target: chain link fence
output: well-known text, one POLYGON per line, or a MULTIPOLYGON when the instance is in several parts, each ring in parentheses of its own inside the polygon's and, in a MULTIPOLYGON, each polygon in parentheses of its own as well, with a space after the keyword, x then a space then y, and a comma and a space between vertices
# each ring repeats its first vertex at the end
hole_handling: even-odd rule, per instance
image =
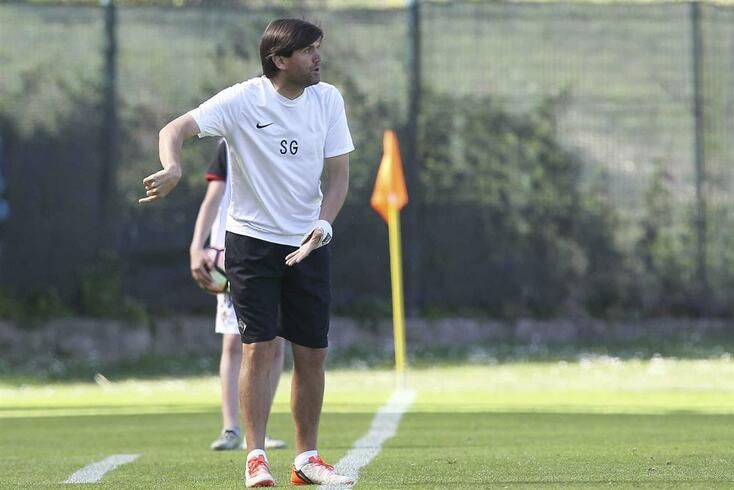
POLYGON ((53 289, 62 301, 87 309, 121 295, 134 302, 169 309, 210 309, 210 299, 196 289, 188 274, 188 243, 205 184, 203 176, 214 142, 186 143, 183 182, 162 206, 138 206, 142 178, 157 167, 157 132, 165 123, 225 87, 259 73, 258 40, 269 19, 301 15, 325 28, 323 78, 344 93, 357 150, 353 155, 350 197, 335 225, 334 308, 341 313, 382 316, 390 310, 387 229, 367 204, 380 158, 382 129, 399 129, 412 200, 404 212, 407 310, 414 313, 547 316, 586 313, 605 315, 732 314, 734 291, 731 185, 734 154, 730 137, 734 120, 734 9, 715 5, 671 3, 637 4, 418 2, 406 9, 249 8, 225 2, 183 8, 145 7, 119 2, 112 19, 102 6, 18 3, 0 4, 0 157, 10 211, 0 229, 0 287, 18 297, 53 289))

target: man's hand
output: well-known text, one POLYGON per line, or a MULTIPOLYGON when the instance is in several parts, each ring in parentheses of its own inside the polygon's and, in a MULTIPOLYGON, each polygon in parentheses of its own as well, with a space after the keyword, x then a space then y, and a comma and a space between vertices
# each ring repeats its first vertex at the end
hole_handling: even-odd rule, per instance
POLYGON ((299 249, 286 256, 286 265, 292 266, 304 260, 314 250, 320 247, 323 232, 321 228, 316 228, 306 240, 302 244, 299 249))
POLYGON ((209 271, 214 265, 210 257, 206 253, 204 249, 190 249, 191 268, 191 275, 195 282, 203 289, 210 289, 213 285, 213 281, 209 271))
POLYGON ((143 182, 146 192, 147 197, 139 199, 139 203, 147 203, 164 197, 170 193, 172 189, 176 186, 181 177, 181 171, 174 168, 170 168, 161 170, 145 178, 143 182))
POLYGON ((166 125, 159 133, 159 156, 163 169, 147 177, 143 181, 146 192, 146 197, 139 199, 139 203, 146 203, 166 197, 180 180, 182 173, 180 162, 180 154, 184 140, 189 138, 200 132, 198 125, 190 114, 186 113, 166 125))

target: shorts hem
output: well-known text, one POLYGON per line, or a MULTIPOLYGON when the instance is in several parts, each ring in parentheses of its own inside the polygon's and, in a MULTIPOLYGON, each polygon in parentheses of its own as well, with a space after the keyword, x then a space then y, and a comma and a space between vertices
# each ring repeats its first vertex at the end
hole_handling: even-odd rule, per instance
POLYGON ((284 339, 288 341, 292 344, 297 345, 303 347, 315 349, 321 349, 328 348, 328 339, 323 342, 323 346, 322 344, 317 342, 315 343, 311 343, 305 342, 301 339, 295 339, 290 336, 281 335, 284 339), (320 344, 318 345, 312 345, 314 344, 320 344))
POLYGON ((243 344, 250 344, 268 342, 273 340, 277 338, 278 337, 277 335, 270 338, 261 339, 259 338, 254 339, 252 338, 244 338, 244 336, 240 336, 241 340, 243 344))

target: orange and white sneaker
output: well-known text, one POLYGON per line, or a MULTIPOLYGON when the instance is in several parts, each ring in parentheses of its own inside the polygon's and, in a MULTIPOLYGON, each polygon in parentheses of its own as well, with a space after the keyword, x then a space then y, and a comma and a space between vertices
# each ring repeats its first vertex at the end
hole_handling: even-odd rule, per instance
POLYGON ((337 474, 333 466, 325 463, 319 456, 313 456, 308 459, 308 462, 299 469, 296 469, 295 465, 292 466, 291 479, 291 483, 295 485, 354 485, 355 481, 349 477, 337 474))
POLYGON ((270 470, 268 463, 263 455, 258 455, 247 460, 245 471, 245 485, 247 488, 260 487, 275 487, 275 480, 270 470))

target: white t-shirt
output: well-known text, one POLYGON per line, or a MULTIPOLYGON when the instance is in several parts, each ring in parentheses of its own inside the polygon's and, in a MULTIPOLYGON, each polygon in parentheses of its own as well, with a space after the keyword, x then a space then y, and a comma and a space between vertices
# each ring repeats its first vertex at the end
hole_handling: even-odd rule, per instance
POLYGON ((355 150, 347 124, 342 96, 334 86, 322 82, 306 88, 298 98, 291 100, 277 93, 269 79, 263 76, 237 84, 222 91, 190 112, 200 130, 199 136, 223 136, 229 145, 231 194, 226 231, 284 245, 299 246, 303 236, 319 218, 322 198, 320 183, 325 158, 342 155, 355 150))

